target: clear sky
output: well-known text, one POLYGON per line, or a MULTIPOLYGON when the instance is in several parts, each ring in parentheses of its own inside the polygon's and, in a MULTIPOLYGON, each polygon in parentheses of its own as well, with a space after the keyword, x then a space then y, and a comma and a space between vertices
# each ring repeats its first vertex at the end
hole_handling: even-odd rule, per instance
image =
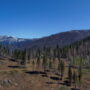
POLYGON ((90 0, 0 0, 0 35, 8 35, 17 37, 30 38, 36 38, 46 36, 52 34, 69 30, 84 29, 90 29, 90 0))

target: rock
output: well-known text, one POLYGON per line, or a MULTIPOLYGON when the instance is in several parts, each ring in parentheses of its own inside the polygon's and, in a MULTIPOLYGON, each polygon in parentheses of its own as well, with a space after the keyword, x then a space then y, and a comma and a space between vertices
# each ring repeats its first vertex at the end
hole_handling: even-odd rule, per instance
POLYGON ((10 80, 8 80, 8 83, 11 85, 14 83, 10 80))
POLYGON ((16 83, 13 84, 16 86, 18 86, 18 84, 16 83))
POLYGON ((0 85, 0 89, 2 87, 1 83, 0 85))
POLYGON ((5 86, 9 86, 11 84, 7 81, 9 80, 3 80, 3 85, 5 86))
POLYGON ((0 80, 0 87, 8 86, 7 87, 14 85, 14 86, 18 86, 18 83, 14 82, 15 81, 4 79, 6 80, 0 80))

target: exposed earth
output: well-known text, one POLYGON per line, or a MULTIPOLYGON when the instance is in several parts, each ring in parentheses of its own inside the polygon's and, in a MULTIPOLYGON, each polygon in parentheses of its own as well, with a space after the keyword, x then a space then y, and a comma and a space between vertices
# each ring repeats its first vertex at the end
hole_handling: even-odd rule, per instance
MULTIPOLYGON (((64 87, 69 88, 64 90, 71 90, 71 88, 74 88, 66 85, 63 80, 60 80, 60 76, 58 75, 54 72, 43 72, 43 70, 37 70, 36 67, 34 71, 33 72, 32 65, 28 65, 28 67, 26 68, 21 68, 17 67, 17 63, 6 58, 7 59, 0 59, 0 90, 63 90, 65 89, 61 89, 59 88, 64 87)), ((85 73, 83 77, 82 88, 81 90, 90 90, 90 70, 84 70, 84 74, 85 73)), ((66 78, 66 77, 67 76, 63 77, 66 78)))

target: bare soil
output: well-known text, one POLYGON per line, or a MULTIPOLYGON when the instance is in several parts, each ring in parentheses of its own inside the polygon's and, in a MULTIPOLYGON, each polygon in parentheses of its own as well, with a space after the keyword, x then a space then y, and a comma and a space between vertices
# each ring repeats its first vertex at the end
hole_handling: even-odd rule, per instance
MULTIPOLYGON (((67 86, 64 82, 66 81, 64 81, 66 77, 65 75, 64 80, 60 80, 60 76, 55 72, 47 72, 49 71, 43 72, 43 70, 39 70, 35 68, 33 72, 32 65, 28 65, 28 67, 26 68, 20 68, 18 67, 16 62, 11 61, 7 59, 3 59, 5 60, 0 60, 0 90, 62 90, 59 88, 64 86, 68 88, 68 90, 72 90, 70 89, 74 87, 73 85, 73 87, 67 86)), ((81 90, 90 90, 90 72, 88 71, 87 73, 87 70, 83 77, 83 80, 81 90)))

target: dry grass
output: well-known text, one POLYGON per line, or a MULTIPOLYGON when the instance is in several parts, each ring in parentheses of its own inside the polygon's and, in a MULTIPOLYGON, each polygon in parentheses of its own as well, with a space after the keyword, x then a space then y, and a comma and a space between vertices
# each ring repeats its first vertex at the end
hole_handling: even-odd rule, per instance
MULTIPOLYGON (((42 74, 41 72, 41 74, 36 72, 34 73, 31 71, 33 70, 32 66, 30 63, 27 68, 12 68, 12 66, 16 66, 17 64, 17 63, 7 60, 3 60, 5 61, 1 60, 5 63, 1 65, 0 66, 0 81, 5 80, 11 80, 12 82, 12 84, 8 86, 4 85, 0 86, 0 90, 60 90, 59 88, 64 86, 70 90, 71 87, 67 87, 66 85, 63 85, 64 80, 67 78, 67 73, 68 69, 66 66, 65 71, 66 71, 65 74, 64 79, 62 81, 58 79, 61 77, 57 75, 53 72, 46 72, 46 74, 42 74)), ((85 73, 83 77, 83 83, 82 90, 90 90, 90 75, 89 71, 85 70, 84 69, 84 73, 85 73)), ((35 70, 36 71, 40 71, 44 72, 43 71, 42 69, 37 69, 37 67, 33 69, 35 70)))

